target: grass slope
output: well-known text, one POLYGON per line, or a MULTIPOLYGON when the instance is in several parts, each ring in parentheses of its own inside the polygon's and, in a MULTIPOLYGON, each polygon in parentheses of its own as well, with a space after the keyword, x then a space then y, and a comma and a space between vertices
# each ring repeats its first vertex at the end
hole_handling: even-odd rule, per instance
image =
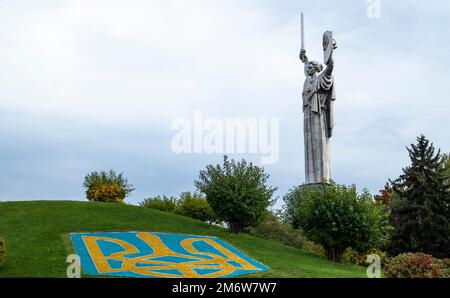
POLYGON ((5 239, 7 247, 7 255, 4 265, 0 267, 0 276, 28 276, 65 277, 67 255, 74 252, 68 237, 69 232, 118 231, 139 231, 172 232, 187 234, 217 236, 253 258, 269 266, 271 270, 258 274, 250 275, 256 277, 365 277, 365 268, 344 264, 338 264, 306 253, 301 250, 258 238, 245 234, 232 234, 221 228, 212 226, 189 218, 140 207, 107 203, 60 201, 33 201, 31 202, 6 202, 0 203, 0 236, 5 239))

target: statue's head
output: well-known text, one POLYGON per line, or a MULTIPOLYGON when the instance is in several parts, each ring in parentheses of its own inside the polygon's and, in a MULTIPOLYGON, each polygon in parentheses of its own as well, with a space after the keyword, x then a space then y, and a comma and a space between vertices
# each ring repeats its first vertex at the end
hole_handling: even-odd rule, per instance
POLYGON ((316 74, 317 73, 321 72, 323 70, 323 66, 320 62, 314 61, 310 61, 312 62, 308 62, 306 66, 306 73, 308 76, 312 76, 316 74))

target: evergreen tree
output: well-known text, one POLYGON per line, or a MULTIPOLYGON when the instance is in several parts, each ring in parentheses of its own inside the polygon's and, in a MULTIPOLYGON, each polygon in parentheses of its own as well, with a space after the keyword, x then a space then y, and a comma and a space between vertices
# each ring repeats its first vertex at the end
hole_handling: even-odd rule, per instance
POLYGON ((447 178, 446 181, 446 183, 449 187, 450 185, 450 153, 448 153, 443 155, 443 162, 444 172, 447 178))
POLYGON ((395 229, 391 238, 390 253, 394 255, 404 252, 421 252, 431 254, 437 258, 450 257, 450 194, 444 165, 444 161, 439 149, 436 155, 434 146, 423 135, 417 138, 417 145, 412 144, 408 150, 411 162, 410 166, 403 169, 403 173, 396 181, 391 181, 394 192, 399 196, 392 204, 391 221, 395 229))

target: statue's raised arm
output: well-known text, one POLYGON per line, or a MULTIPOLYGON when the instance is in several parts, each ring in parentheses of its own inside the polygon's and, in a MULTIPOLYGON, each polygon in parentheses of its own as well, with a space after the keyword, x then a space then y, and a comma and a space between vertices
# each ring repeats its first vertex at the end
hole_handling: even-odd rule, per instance
MULTIPOLYGON (((333 38, 332 41, 332 47, 329 48, 331 49, 325 48, 329 46, 325 44, 325 40, 324 43, 324 53, 325 59, 324 57, 324 62, 326 65, 325 74, 329 76, 331 76, 334 68, 334 50, 337 49, 337 44, 335 40, 333 38)), ((326 37, 325 36, 327 36, 327 31, 324 36, 324 37, 324 41, 326 37)))
POLYGON ((307 56, 306 55, 306 50, 304 49, 303 48, 300 52, 299 56, 301 61, 305 64, 307 64, 309 61, 307 56))

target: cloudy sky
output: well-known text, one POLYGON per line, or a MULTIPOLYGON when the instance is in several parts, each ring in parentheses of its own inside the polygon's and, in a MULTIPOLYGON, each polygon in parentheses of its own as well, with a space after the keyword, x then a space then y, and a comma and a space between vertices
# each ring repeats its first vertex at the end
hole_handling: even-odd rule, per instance
MULTIPOLYGON (((144 1, 78 0, 0 0, 0 200, 84 200, 83 178, 89 171, 114 169, 125 174, 136 189, 129 202, 137 203, 146 197, 159 194, 176 195, 183 191, 194 190, 193 183, 204 165, 221 162, 220 154, 176 154, 171 150, 172 122, 181 117, 192 119, 196 110, 202 111, 205 117, 224 118, 278 118, 280 122, 280 155, 278 163, 265 166, 272 185, 279 187, 278 196, 304 181, 301 91, 304 75, 298 56, 300 40, 299 13, 305 11, 307 49, 311 59, 322 60, 321 41, 323 31, 332 30, 339 46, 335 54, 337 94, 335 113, 336 130, 332 142, 332 177, 340 183, 355 184, 361 189, 365 187, 375 194, 389 178, 396 178, 409 162, 405 146, 415 141, 416 136, 423 133, 444 151, 450 151, 449 123, 450 97, 450 38, 447 30, 450 26, 450 4, 441 0, 417 1, 380 1, 381 11, 367 15, 369 3, 365 0, 324 1, 278 0, 150 0, 144 1)), ((233 158, 244 158, 258 163, 261 157, 256 154, 233 154, 233 158)))

